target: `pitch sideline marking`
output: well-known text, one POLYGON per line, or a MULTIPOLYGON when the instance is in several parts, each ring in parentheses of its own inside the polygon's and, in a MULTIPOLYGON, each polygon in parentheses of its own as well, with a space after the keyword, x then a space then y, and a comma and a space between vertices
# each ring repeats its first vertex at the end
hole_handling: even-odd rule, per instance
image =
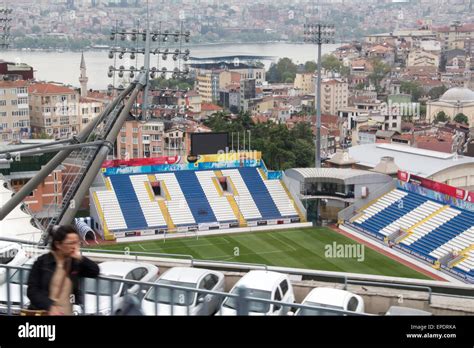
MULTIPOLYGON (((230 244, 230 242, 229 241, 225 241, 225 243, 206 243, 187 245, 184 246, 190 247, 194 247, 211 246, 223 245, 230 244)), ((159 251, 164 249, 168 246, 169 246, 170 241, 168 241, 162 245, 164 246, 160 248, 147 249, 149 248, 145 249, 140 245, 144 251, 159 251)), ((175 245, 180 245, 176 243, 175 243, 175 245)))

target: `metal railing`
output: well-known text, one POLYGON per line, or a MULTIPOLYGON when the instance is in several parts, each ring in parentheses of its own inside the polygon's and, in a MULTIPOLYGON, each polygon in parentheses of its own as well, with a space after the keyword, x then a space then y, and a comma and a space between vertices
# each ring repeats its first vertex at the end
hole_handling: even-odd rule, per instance
POLYGON ((431 287, 425 286, 416 285, 402 284, 396 284, 384 282, 376 282, 364 281, 352 280, 345 278, 344 287, 343 289, 346 290, 348 284, 359 285, 365 285, 380 286, 401 289, 416 290, 423 290, 428 292, 428 304, 431 304, 432 296, 432 291, 431 287))
MULTIPOLYGON (((93 291, 90 285, 87 289, 85 280, 81 280, 81 288, 83 296, 83 301, 73 306, 73 315, 127 315, 131 306, 135 309, 133 314, 152 315, 266 315, 287 315, 291 314, 302 315, 306 314, 313 315, 341 315, 372 316, 366 313, 359 313, 321 306, 305 305, 291 302, 279 301, 248 296, 248 290, 243 287, 238 287, 236 293, 229 293, 207 289, 157 283, 156 280, 148 282, 101 276, 86 281, 95 283, 93 291)), ((27 273, 31 268, 14 266, 0 265, 0 280, 3 269, 5 273, 4 281, 0 283, 0 287, 6 287, 6 298, 0 298, 0 314, 13 315, 19 315, 21 309, 29 307, 29 300, 27 296, 27 273)))

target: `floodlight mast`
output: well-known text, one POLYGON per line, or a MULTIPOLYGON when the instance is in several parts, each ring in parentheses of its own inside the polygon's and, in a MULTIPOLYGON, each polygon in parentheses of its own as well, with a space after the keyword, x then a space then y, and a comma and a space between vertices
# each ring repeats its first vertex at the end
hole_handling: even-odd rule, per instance
POLYGON ((321 86, 322 80, 321 76, 322 68, 322 45, 336 42, 335 41, 335 29, 333 25, 314 24, 305 24, 304 27, 305 42, 317 44, 317 67, 316 94, 316 124, 315 147, 315 168, 321 168, 321 113, 322 115, 321 106, 321 86))

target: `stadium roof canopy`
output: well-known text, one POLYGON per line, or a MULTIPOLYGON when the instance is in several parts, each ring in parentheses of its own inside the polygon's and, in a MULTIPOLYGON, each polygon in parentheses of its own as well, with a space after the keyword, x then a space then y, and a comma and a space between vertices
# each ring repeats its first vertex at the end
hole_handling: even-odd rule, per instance
POLYGON ((355 184, 388 182, 392 179, 386 175, 363 170, 334 168, 297 168, 284 171, 286 175, 301 182, 305 181, 328 182, 340 181, 347 185, 355 184))
POLYGON ((396 164, 400 169, 422 177, 430 177, 442 171, 459 166, 470 166, 474 171, 474 158, 452 154, 410 147, 406 145, 390 144, 365 144, 352 147, 348 149, 349 155, 357 161, 357 165, 366 167, 372 169, 376 167, 380 162, 383 157, 393 157, 396 164))

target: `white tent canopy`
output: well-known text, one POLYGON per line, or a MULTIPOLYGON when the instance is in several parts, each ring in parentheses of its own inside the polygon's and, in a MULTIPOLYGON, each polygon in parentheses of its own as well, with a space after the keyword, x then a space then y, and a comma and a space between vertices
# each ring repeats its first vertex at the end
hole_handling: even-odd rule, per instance
MULTIPOLYGON (((0 223, 0 238, 11 238, 31 242, 39 242, 39 241, 43 232, 31 224, 32 217, 28 214, 22 211, 21 205, 17 205, 0 223)), ((4 187, 4 181, 0 179, 0 206, 3 206, 12 196, 13 192, 4 187)))

